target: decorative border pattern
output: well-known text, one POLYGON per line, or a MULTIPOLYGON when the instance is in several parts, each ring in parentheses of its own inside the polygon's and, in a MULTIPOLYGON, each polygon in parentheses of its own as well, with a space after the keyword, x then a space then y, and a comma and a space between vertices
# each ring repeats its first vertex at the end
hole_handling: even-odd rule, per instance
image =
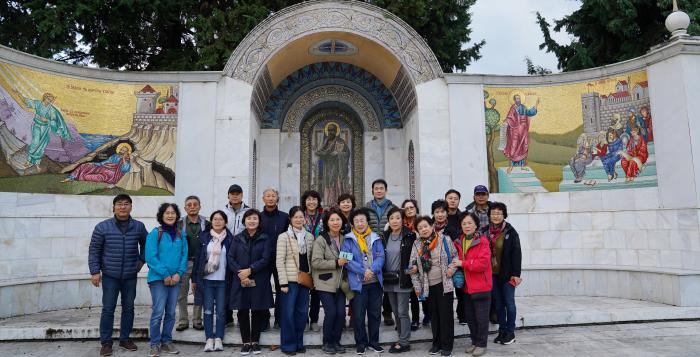
POLYGON ((409 141, 408 156, 408 165, 409 191, 409 195, 410 199, 416 199, 416 189, 415 166, 415 157, 413 141, 409 141))

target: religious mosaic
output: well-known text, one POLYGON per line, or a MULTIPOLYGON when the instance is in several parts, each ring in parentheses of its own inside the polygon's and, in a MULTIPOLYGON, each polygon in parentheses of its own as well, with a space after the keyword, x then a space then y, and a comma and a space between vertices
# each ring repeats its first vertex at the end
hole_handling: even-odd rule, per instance
POLYGON ((66 194, 98 194, 111 195, 124 192, 134 195, 170 195, 174 192, 176 135, 179 98, 177 85, 161 84, 120 84, 98 81, 85 80, 45 73, 8 63, 0 62, 0 191, 66 194))
POLYGON ((653 127, 646 70, 587 82, 562 85, 520 88, 506 87, 485 87, 484 95, 489 181, 492 192, 548 192, 616 189, 657 186, 653 127))

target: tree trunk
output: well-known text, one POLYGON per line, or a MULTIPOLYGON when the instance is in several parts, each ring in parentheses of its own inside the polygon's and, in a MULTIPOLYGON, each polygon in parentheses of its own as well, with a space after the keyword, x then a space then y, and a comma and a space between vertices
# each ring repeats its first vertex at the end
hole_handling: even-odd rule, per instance
POLYGON ((495 166, 493 150, 493 144, 496 132, 492 130, 490 134, 488 135, 487 140, 487 158, 489 178, 489 188, 490 192, 499 192, 497 172, 495 166))

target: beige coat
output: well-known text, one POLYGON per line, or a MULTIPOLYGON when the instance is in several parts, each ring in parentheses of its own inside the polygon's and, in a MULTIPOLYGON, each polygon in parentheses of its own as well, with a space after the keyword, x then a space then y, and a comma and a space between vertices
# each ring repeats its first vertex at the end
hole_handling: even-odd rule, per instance
MULTIPOLYGON (((280 286, 285 286, 289 284, 289 282, 298 282, 297 277, 299 270, 298 262, 299 258, 299 250, 297 242, 295 238, 286 232, 284 232, 278 236, 277 242, 276 261, 276 266, 278 273, 280 286)), ((312 263, 311 265, 314 239, 310 233, 305 231, 305 238, 307 250, 307 258, 309 267, 312 273, 313 272, 312 263)))
MULTIPOLYGON (((341 278, 341 268, 336 264, 339 257, 339 251, 334 242, 329 243, 326 239, 327 232, 324 232, 314 240, 313 248, 312 261, 314 286, 316 290, 332 293, 336 293, 339 287, 339 283, 341 278)), ((345 237, 341 234, 340 237, 340 246, 342 246, 345 237)))

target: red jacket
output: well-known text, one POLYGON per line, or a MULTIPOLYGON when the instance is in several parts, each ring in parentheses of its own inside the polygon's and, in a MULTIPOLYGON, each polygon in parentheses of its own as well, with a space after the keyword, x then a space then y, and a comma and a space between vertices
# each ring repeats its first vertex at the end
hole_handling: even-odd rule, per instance
POLYGON ((454 243, 461 261, 465 277, 466 283, 463 289, 465 293, 472 294, 482 292, 487 292, 492 290, 492 278, 491 255, 490 245, 487 238, 480 232, 476 232, 471 244, 468 248, 465 255, 462 250, 462 243, 463 235, 456 239, 454 243))

